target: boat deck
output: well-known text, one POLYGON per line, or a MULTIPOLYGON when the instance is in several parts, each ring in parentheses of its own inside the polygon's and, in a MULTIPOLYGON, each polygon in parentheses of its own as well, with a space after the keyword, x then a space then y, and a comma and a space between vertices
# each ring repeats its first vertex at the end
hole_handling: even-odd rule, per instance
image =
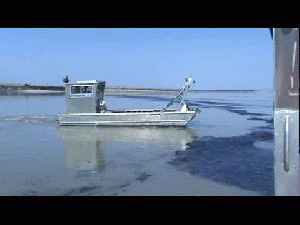
MULTIPOLYGON (((108 110, 105 112, 118 113, 160 113, 163 111, 159 109, 142 109, 140 110, 108 110)), ((174 112, 177 110, 166 110, 166 112, 174 112)))

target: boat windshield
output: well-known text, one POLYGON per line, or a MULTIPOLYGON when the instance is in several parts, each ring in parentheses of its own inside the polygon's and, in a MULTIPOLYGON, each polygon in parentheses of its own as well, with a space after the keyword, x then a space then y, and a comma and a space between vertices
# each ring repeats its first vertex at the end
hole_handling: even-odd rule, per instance
POLYGON ((93 89, 93 86, 91 85, 74 85, 72 86, 71 87, 71 95, 83 95, 89 93, 91 94, 93 89))

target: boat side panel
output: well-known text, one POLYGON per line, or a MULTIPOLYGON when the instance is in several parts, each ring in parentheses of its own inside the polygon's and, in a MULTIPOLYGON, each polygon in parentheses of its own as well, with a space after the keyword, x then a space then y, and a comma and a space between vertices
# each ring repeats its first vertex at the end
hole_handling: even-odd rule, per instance
POLYGON ((81 112, 82 113, 95 113, 96 111, 96 101, 94 97, 72 97, 74 98, 69 97, 67 98, 66 96, 67 109, 67 113, 81 112))
POLYGON ((64 114, 59 116, 59 121, 60 125, 92 125, 123 126, 139 126, 143 125, 149 126, 147 125, 162 126, 184 126, 196 115, 193 113, 187 112, 189 113, 162 113, 164 114, 156 113, 152 113, 146 114, 148 113, 110 113, 88 114, 64 114))

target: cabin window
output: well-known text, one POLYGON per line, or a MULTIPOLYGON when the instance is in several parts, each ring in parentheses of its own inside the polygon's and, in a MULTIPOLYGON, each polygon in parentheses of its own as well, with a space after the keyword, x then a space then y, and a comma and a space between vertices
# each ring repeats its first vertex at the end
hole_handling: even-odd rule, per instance
POLYGON ((91 85, 74 85, 72 86, 71 87, 71 95, 81 95, 92 94, 93 86, 91 85))
POLYGON ((71 94, 80 94, 80 86, 71 86, 71 94))
POLYGON ((82 93, 92 93, 92 86, 82 86, 82 93))

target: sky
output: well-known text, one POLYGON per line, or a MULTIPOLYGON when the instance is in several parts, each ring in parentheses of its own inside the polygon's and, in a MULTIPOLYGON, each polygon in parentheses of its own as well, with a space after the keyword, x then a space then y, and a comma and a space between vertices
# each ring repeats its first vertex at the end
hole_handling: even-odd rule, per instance
POLYGON ((63 85, 62 80, 67 74, 71 81, 84 80, 105 80, 107 86, 128 86, 158 88, 173 88, 178 89, 182 87, 187 76, 191 76, 197 81, 192 89, 207 90, 269 90, 273 88, 273 44, 269 29, 265 28, 0 28, 0 83, 15 82, 37 84, 63 85))

